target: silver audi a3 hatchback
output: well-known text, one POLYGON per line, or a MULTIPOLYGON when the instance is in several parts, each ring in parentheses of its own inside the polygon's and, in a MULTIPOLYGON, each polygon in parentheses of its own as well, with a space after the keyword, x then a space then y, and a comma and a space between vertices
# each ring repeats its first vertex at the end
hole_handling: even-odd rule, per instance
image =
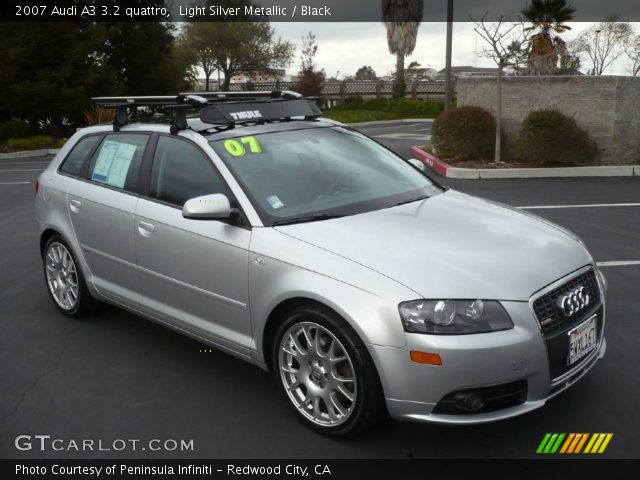
POLYGON ((113 124, 84 128, 73 135, 38 179, 35 199, 45 283, 56 308, 71 317, 87 315, 100 301, 117 305, 271 371, 285 398, 307 425, 330 436, 356 434, 387 414, 398 420, 457 424, 489 422, 516 416, 540 407, 581 378, 605 353, 605 280, 582 241, 567 230, 526 212, 441 187, 426 175, 418 161, 406 161, 369 138, 343 125, 323 119, 315 104, 291 92, 184 95, 170 97, 99 98, 96 103, 115 109, 113 124), (170 113, 170 119, 146 123, 129 121, 129 114, 140 107, 170 113))

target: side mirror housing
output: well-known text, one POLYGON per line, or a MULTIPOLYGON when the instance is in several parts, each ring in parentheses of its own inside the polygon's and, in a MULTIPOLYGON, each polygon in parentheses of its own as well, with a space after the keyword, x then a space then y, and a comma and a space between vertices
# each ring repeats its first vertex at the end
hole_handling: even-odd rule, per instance
POLYGON ((412 158, 407 161, 422 172, 426 172, 427 171, 426 166, 423 162, 417 159, 413 158, 412 158))
POLYGON ((184 218, 197 219, 227 219, 232 215, 233 211, 231 207, 230 202, 226 195, 217 193, 193 198, 186 201, 182 209, 182 214, 184 218))

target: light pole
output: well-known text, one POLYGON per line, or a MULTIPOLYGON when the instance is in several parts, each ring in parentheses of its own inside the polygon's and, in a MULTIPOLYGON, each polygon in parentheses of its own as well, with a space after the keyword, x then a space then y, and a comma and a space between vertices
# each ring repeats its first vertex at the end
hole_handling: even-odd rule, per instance
POLYGON ((594 64, 592 74, 594 75, 598 75, 601 73, 596 73, 596 69, 598 66, 598 60, 599 36, 602 30, 598 28, 595 32, 596 34, 595 43, 594 60, 594 64))
POLYGON ((448 110, 452 101, 453 93, 453 89, 451 71, 452 43, 453 12, 453 0, 447 0, 447 23, 446 46, 446 56, 445 79, 445 94, 444 111, 448 110))

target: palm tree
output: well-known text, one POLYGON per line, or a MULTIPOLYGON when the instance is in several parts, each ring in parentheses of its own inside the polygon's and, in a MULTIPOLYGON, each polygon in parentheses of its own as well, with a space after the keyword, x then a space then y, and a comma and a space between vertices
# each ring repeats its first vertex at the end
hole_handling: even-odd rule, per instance
POLYGON ((422 19, 423 7, 423 0, 382 0, 382 7, 383 19, 387 32, 387 39, 390 52, 396 55, 396 74, 394 84, 394 98, 399 99, 405 97, 406 84, 404 76, 404 69, 405 57, 411 54, 415 50, 418 29, 422 19))
POLYGON ((532 36, 528 58, 529 75, 550 75, 555 73, 559 57, 566 51, 566 45, 559 35, 571 29, 566 23, 572 19, 576 9, 564 0, 531 0, 531 4, 522 11, 524 18, 533 24, 530 30, 537 30, 536 34, 532 36))

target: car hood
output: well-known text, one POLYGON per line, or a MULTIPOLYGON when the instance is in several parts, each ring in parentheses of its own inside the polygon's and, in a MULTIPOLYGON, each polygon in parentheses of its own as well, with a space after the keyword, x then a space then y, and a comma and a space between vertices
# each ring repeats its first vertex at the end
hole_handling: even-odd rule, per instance
POLYGON ((276 227, 282 233, 363 265, 402 284, 424 298, 474 298, 525 301, 537 290, 581 267, 592 262, 592 258, 576 237, 560 227, 533 215, 505 206, 450 190, 433 197, 401 206, 330 220, 276 227))

